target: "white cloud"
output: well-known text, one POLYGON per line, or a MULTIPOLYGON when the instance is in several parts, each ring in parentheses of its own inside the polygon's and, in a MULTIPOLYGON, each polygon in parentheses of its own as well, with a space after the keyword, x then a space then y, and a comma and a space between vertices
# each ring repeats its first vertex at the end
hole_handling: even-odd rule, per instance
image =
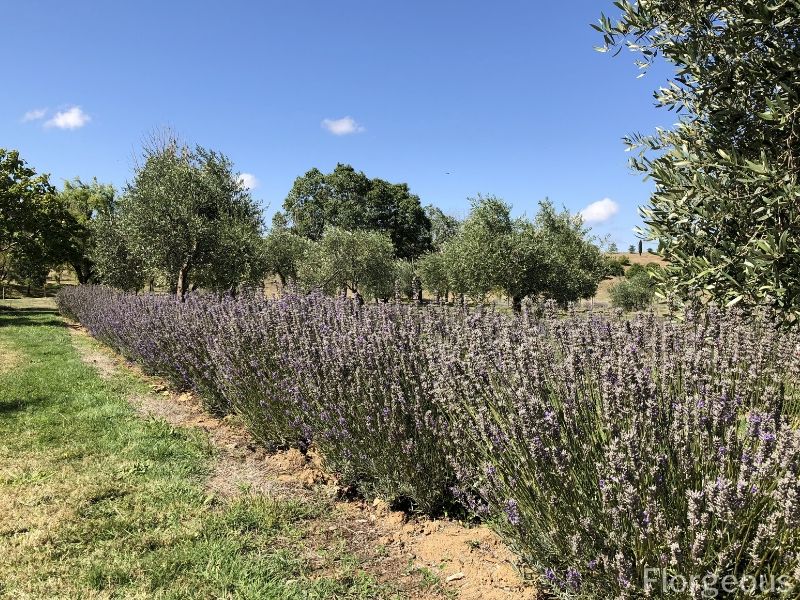
POLYGON ((359 124, 350 116, 346 116, 339 119, 323 119, 321 126, 331 133, 338 136, 359 133, 365 131, 365 128, 359 124))
POLYGON ((43 118, 47 114, 47 109, 43 108, 41 109, 33 109, 28 111, 24 114, 22 118, 22 122, 26 122, 38 120, 43 118))
POLYGON ((55 127, 61 129, 76 129, 82 127, 91 120, 91 117, 87 114, 78 106, 74 106, 63 111, 57 112, 52 118, 45 122, 45 127, 55 127))
POLYGON ((609 198, 605 198, 590 204, 581 211, 581 215, 586 223, 598 223, 605 222, 618 213, 619 209, 619 205, 609 198))
POLYGON ((259 186, 259 181, 255 175, 248 173, 240 173, 239 180, 247 190, 252 190, 259 186))

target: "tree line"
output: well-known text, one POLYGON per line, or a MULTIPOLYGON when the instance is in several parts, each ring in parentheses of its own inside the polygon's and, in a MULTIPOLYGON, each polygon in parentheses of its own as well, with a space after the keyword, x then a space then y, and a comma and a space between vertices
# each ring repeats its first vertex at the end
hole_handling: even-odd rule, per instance
POLYGON ((407 185, 370 177, 342 163, 326 175, 315 168, 298 177, 269 229, 264 227, 260 209, 226 155, 198 146, 190 146, 167 134, 146 143, 132 178, 120 194, 111 185, 74 179, 57 191, 46 176, 37 174, 13 151, 2 151, 3 184, 0 229, 1 277, 42 283, 50 269, 63 264, 71 265, 80 283, 97 282, 125 290, 168 288, 180 299, 195 288, 233 294, 243 285, 258 285, 272 275, 281 286, 290 285, 332 293, 348 293, 359 299, 388 299, 398 295, 421 302, 423 289, 437 301, 482 302, 494 294, 506 296, 517 310, 525 297, 551 298, 562 304, 591 296, 612 267, 579 218, 543 200, 534 219, 511 216, 511 206, 493 195, 473 198, 468 216, 462 222, 432 205, 425 206, 407 185))

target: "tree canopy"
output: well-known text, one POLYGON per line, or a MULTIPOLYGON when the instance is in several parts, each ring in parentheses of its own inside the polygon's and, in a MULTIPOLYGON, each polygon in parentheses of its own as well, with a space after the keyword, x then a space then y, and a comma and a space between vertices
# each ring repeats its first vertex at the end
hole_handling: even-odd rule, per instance
POLYGON ((87 283, 95 280, 95 265, 90 257, 94 250, 95 238, 93 223, 99 218, 106 218, 113 212, 116 199, 116 191, 112 185, 102 184, 95 179, 90 183, 83 182, 78 177, 71 181, 66 181, 63 188, 59 193, 59 201, 72 218, 72 222, 69 233, 68 261, 75 272, 79 283, 87 283))
POLYGON ((264 239, 263 252, 264 268, 267 273, 278 276, 281 286, 284 286, 291 282, 297 282, 299 272, 303 263, 314 246, 314 242, 305 237, 295 234, 287 228, 282 226, 274 226, 264 239))
POLYGON ((579 218, 565 211, 558 213, 549 201, 541 202, 538 215, 532 222, 524 217, 512 218, 510 206, 499 198, 480 196, 472 200, 472 210, 456 234, 444 244, 441 259, 426 256, 421 263, 421 276, 426 285, 438 294, 451 290, 458 294, 465 294, 480 302, 491 292, 499 292, 509 297, 514 308, 519 310, 525 297, 547 297, 563 304, 592 296, 608 270, 603 255, 589 237, 579 218), (447 272, 447 287, 442 280, 442 272, 447 272))
POLYGON ((626 0, 615 3, 622 13, 616 22, 603 15, 596 28, 604 34, 605 50, 626 47, 639 55, 638 64, 643 70, 661 58, 677 67, 670 83, 655 92, 656 103, 681 115, 678 124, 649 136, 632 135, 627 143, 640 151, 632 165, 655 181, 656 190, 642 213, 646 225, 645 236, 659 241, 659 251, 669 262, 661 293, 674 293, 683 300, 715 301, 746 306, 768 303, 784 314, 787 321, 797 322, 800 310, 800 225, 798 174, 800 141, 800 4, 793 2, 699 0, 689 3, 660 0, 634 3, 626 0))
POLYGON ((576 300, 589 298, 595 295, 600 281, 605 277, 608 270, 607 259, 592 240, 588 229, 584 226, 581 218, 565 210, 558 212, 550 201, 540 202, 540 209, 535 221, 543 244, 542 254, 545 267, 545 275, 543 279, 544 294, 562 305, 576 300))
POLYGON ((400 258, 415 258, 431 248, 431 223, 421 205, 419 197, 411 193, 406 183, 393 184, 379 178, 371 179, 349 165, 339 164, 330 174, 324 174, 316 168, 297 178, 282 207, 293 232, 313 240, 321 239, 326 228, 333 227, 349 231, 368 230, 385 232, 393 243, 395 255, 400 258))
POLYGON ((91 223, 91 232, 93 243, 90 248, 88 257, 92 264, 94 276, 104 284, 127 291, 135 291, 141 289, 149 277, 140 257, 133 252, 123 230, 120 221, 119 206, 115 205, 106 213, 101 213, 91 223))
POLYGON ((19 155, 17 151, 0 148, 0 281, 13 277, 23 282, 40 284, 44 282, 50 268, 64 261, 69 253, 69 233, 73 225, 71 216, 59 201, 56 191, 46 174, 37 174, 19 155))
POLYGON ((395 273, 392 243, 388 236, 382 232, 364 230, 350 231, 339 228, 328 227, 325 231, 320 241, 315 243, 308 253, 300 269, 300 277, 308 286, 324 290, 330 293, 345 291, 352 292, 358 299, 365 296, 386 299, 392 295, 395 278, 395 273))
POLYGON ((500 199, 493 196, 479 196, 471 200, 472 208, 469 215, 462 225, 459 232, 446 243, 445 254, 451 275, 451 287, 460 293, 464 292, 477 301, 481 301, 493 290, 505 287, 505 273, 509 260, 508 252, 511 248, 511 238, 514 226, 510 213, 511 207, 500 199))
POLYGON ((431 224, 431 244, 434 249, 441 250, 444 244, 451 239, 458 233, 460 225, 458 219, 445 213, 439 208, 433 205, 427 205, 424 210, 431 224))
POLYGON ((260 210, 242 184, 229 159, 220 153, 197 146, 192 149, 171 138, 144 148, 142 164, 137 167, 134 178, 120 204, 118 220, 128 253, 134 255, 147 273, 162 275, 181 299, 192 283, 218 290, 231 289, 243 281, 257 278, 260 265, 258 260, 262 224, 260 210))

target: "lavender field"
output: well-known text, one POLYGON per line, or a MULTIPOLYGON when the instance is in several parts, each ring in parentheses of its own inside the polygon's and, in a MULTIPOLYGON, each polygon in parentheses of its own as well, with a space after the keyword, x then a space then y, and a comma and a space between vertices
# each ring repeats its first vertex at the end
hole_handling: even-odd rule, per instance
POLYGON ((213 412, 239 414, 257 439, 269 448, 314 448, 343 486, 418 512, 455 514, 492 523, 548 592, 563 598, 636 598, 663 594, 662 577, 674 584, 676 598, 708 597, 710 579, 721 586, 720 597, 795 597, 800 564, 800 438, 796 381, 800 364, 800 339, 763 313, 746 321, 743 313, 713 309, 669 319, 642 312, 635 316, 557 313, 552 305, 526 306, 518 316, 488 310, 399 303, 359 304, 351 299, 289 293, 276 300, 251 292, 233 298, 191 293, 182 304, 169 296, 127 293, 86 285, 63 289, 58 299, 61 312, 150 372, 169 378, 177 387, 196 392, 213 412))

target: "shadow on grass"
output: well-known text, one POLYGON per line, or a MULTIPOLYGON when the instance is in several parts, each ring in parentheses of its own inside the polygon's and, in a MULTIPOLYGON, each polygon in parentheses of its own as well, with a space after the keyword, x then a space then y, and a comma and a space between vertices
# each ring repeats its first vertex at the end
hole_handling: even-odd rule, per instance
MULTIPOLYGON (((40 327, 44 326, 65 327, 68 326, 61 318, 33 318, 22 316, 18 317, 13 315, 6 316, 5 314, 0 313, 0 327, 11 326, 21 327, 24 326, 36 326, 40 327)), ((54 317, 58 313, 53 313, 54 317)))
POLYGON ((46 398, 38 397, 27 399, 22 399, 0 402, 0 416, 14 415, 13 414, 26 411, 30 407, 45 403, 46 398))
POLYGON ((60 316, 59 312, 53 308, 33 307, 17 307, 0 306, 0 327, 9 326, 50 326, 65 327, 66 323, 60 316))

